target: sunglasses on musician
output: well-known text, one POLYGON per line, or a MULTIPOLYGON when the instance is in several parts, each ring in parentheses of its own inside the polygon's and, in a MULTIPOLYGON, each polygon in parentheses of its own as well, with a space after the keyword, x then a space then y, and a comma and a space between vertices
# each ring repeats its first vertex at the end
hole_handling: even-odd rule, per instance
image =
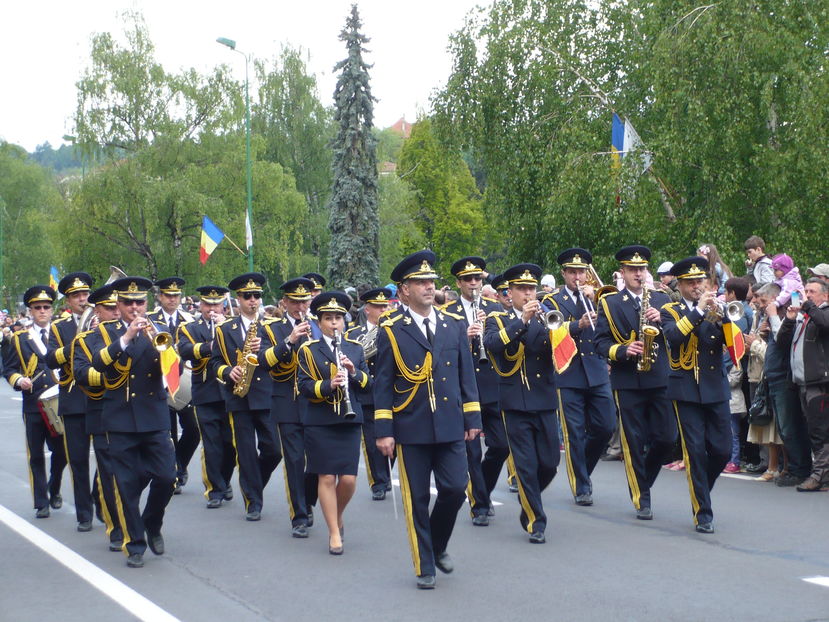
POLYGON ((47 310, 51 310, 52 309, 52 305, 35 305, 37 306, 32 306, 31 309, 37 311, 47 310))
POLYGON ((250 300, 251 298, 256 299, 260 299, 263 295, 259 292, 244 292, 243 294, 242 292, 242 297, 246 300, 250 300))
POLYGON ((119 300, 119 303, 120 302, 126 306, 140 306, 146 304, 146 300, 119 300))
POLYGON ((461 280, 465 282, 479 281, 483 279, 481 275, 466 275, 462 277, 461 276, 461 280))

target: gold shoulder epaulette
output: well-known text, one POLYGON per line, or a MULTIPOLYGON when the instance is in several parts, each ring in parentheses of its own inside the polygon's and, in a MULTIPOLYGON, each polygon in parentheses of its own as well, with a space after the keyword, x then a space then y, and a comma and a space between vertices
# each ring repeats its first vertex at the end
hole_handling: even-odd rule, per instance
POLYGON ((483 299, 492 303, 498 303, 499 301, 493 298, 485 296, 482 296, 483 299))
MULTIPOLYGON (((114 319, 112 320, 108 320, 101 322, 99 322, 99 326, 102 325, 106 325, 122 321, 119 319, 114 319)), ((125 327, 129 325, 125 323, 125 327)))
POLYGON ((390 316, 386 318, 386 320, 381 323, 381 326, 391 326, 405 315, 401 313, 395 316, 390 316))
POLYGON ((236 320, 238 316, 234 316, 232 317, 228 317, 226 318, 222 321, 217 324, 216 323, 216 327, 222 326, 227 323, 231 321, 235 321, 236 320))
POLYGON ((359 345, 362 345, 360 341, 357 340, 350 337, 349 334, 350 330, 344 334, 344 339, 349 342, 352 343, 359 345))
POLYGON ((14 332, 13 335, 14 336, 20 335, 28 332, 28 328, 24 328, 14 332))
POLYGON ((617 295, 620 293, 617 289, 616 291, 609 291, 601 296, 603 298, 609 296, 617 295))
POLYGON ((443 309, 442 313, 456 320, 464 320, 463 316, 457 314, 443 309))
POLYGON ((487 315, 487 318, 492 317, 505 316, 509 316, 508 312, 496 310, 491 312, 487 315))

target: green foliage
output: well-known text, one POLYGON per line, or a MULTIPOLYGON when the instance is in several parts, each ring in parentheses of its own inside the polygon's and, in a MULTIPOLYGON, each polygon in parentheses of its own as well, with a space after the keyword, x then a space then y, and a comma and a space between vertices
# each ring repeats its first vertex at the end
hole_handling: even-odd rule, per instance
POLYGON ((335 104, 334 118, 339 128, 332 144, 334 152, 333 167, 334 177, 330 201, 329 231, 331 236, 328 264, 329 280, 334 287, 353 286, 376 283, 378 279, 379 259, 379 220, 377 198, 377 170, 373 129, 373 102, 369 82, 368 67, 363 60, 364 44, 370 40, 360 32, 361 24, 356 3, 340 36, 348 51, 348 57, 336 64, 334 70, 340 72, 334 94, 335 104))
POLYGON ((384 174, 379 177, 378 191, 380 227, 380 260, 379 283, 383 284, 387 283, 392 270, 403 257, 427 246, 424 236, 414 220, 417 198, 415 192, 409 184, 393 174, 384 174))
POLYGON ((783 0, 703 5, 694 2, 625 0, 603 4, 581 0, 501 0, 470 15, 450 42, 455 66, 445 89, 434 99, 436 131, 442 140, 461 146, 484 171, 487 205, 499 206, 510 260, 531 260, 550 266, 559 251, 574 244, 591 248, 604 275, 613 267, 612 253, 622 244, 643 243, 653 247, 659 260, 688 255, 702 242, 716 243, 730 264, 742 264, 742 242, 753 233, 765 238, 771 251, 792 251, 800 263, 826 258, 821 234, 827 229, 829 214, 820 207, 827 197, 827 109, 829 78, 824 66, 829 37, 829 6, 825 3, 793 3, 783 0), (620 172, 612 170, 609 154, 611 107, 631 120, 654 159, 653 174, 639 175, 629 158, 620 172), (656 176, 666 183, 667 194, 659 192, 656 176))
POLYGON ((58 264, 59 256, 52 242, 50 223, 60 211, 63 203, 58 187, 49 172, 28 159, 28 155, 22 148, 0 141, 0 217, 2 221, 2 284, 2 303, 7 309, 26 288, 37 283, 48 283, 49 266, 58 264))
POLYGON ((34 152, 30 154, 30 159, 46 168, 49 168, 58 173, 73 169, 80 170, 84 163, 82 158, 75 147, 65 144, 60 146, 56 151, 48 141, 36 147, 34 152))
POLYGON ((390 128, 375 131, 376 149, 376 156, 378 163, 389 162, 396 163, 404 142, 403 136, 390 128))
POLYGON ((413 127, 410 138, 404 143, 399 159, 397 173, 417 192, 412 216, 421 233, 425 244, 437 253, 441 274, 449 274, 448 266, 461 256, 478 253, 487 254, 486 244, 488 236, 489 225, 484 218, 482 201, 470 171, 458 152, 446 149, 433 134, 431 121, 422 118, 413 127))

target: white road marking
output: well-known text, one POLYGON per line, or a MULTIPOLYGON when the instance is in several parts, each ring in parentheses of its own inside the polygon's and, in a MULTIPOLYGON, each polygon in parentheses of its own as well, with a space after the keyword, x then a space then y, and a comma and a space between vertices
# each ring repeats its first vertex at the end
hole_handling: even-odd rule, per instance
POLYGON ((825 576, 814 576, 812 577, 806 577, 802 578, 803 581, 811 583, 825 587, 829 587, 829 577, 825 576))
POLYGON ((177 618, 111 575, 11 511, 0 504, 0 521, 94 587, 138 619, 147 622, 181 622, 177 618))

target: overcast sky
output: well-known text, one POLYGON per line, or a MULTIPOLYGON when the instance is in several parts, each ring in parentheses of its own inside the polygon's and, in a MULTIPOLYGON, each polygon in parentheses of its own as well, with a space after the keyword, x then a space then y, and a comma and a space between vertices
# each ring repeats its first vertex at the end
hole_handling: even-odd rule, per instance
MULTIPOLYGON (((87 65, 92 34, 99 32, 123 32, 119 14, 125 10, 138 10, 144 15, 159 61, 168 72, 191 67, 204 72, 223 62, 232 67, 238 79, 244 80, 244 58, 215 42, 218 35, 236 40, 238 49, 258 58, 273 58, 284 42, 310 51, 309 70, 316 73, 322 102, 331 106, 336 77, 332 72, 334 64, 345 57, 346 49, 338 38, 353 0, 225 0, 110 0, 42 1, 3 2, 0 14, 4 34, 0 38, 0 138, 32 150, 47 140, 55 147, 62 143, 62 136, 72 131, 71 117, 76 103, 75 83, 87 65)), ((375 65, 371 72, 372 93, 380 100, 375 109, 375 125, 387 128, 402 116, 413 122, 418 109, 427 109, 430 92, 446 82, 452 61, 446 50, 449 34, 459 29, 468 10, 488 0, 421 0, 415 3, 384 0, 362 0, 358 1, 364 32, 371 40, 366 60, 375 65)))

